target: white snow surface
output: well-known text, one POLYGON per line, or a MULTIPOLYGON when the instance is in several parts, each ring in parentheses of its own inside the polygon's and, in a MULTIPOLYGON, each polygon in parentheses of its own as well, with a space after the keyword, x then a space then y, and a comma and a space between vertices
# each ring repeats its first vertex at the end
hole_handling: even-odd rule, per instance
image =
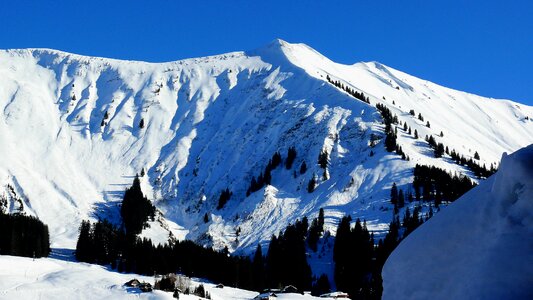
POLYGON ((510 155, 503 155, 500 169, 497 173, 456 201, 424 224, 405 239, 390 256, 383 269, 384 299, 533 299, 533 220, 533 144, 510 155))
MULTIPOLYGON (((156 290, 149 293, 142 293, 136 288, 125 287, 124 283, 134 278, 154 285, 154 277, 131 274, 123 274, 111 271, 102 266, 83 263, 78 263, 56 258, 43 258, 37 259, 9 256, 0 256, 0 299, 34 300, 39 299, 115 299, 173 299, 172 293, 156 290)), ((251 291, 243 290, 230 287, 216 288, 214 284, 194 278, 191 282, 192 287, 203 284, 213 300, 249 300, 255 297, 259 293, 251 291)), ((308 295, 292 294, 279 294, 277 299, 300 300, 324 299, 308 295)), ((180 294, 180 299, 199 300, 198 296, 180 294)))
POLYGON ((23 204, 25 213, 37 216, 50 227, 53 248, 74 248, 80 223, 84 219, 106 218, 119 223, 119 205, 125 188, 131 185, 134 175, 146 169, 141 186, 163 215, 143 235, 162 243, 169 237, 192 239, 219 249, 227 245, 230 251, 250 251, 300 217, 316 218, 321 207, 325 209, 326 227, 334 234, 338 219, 347 213, 366 220, 370 229, 378 233, 386 229, 392 215, 388 194, 393 181, 405 190, 412 179, 412 169, 416 163, 435 165, 451 171, 472 175, 465 168, 455 165, 447 156, 436 160, 423 137, 429 134, 469 158, 479 151, 482 163, 496 163, 503 152, 512 152, 533 142, 533 108, 507 100, 496 100, 456 91, 411 76, 376 62, 341 65, 331 61, 306 45, 276 41, 257 50, 163 63, 149 63, 82 56, 49 49, 0 50, 0 194, 10 201, 4 210, 15 211, 23 204), (385 152, 382 141, 372 149, 368 144, 372 134, 383 138, 383 124, 374 106, 382 102, 420 135, 418 141, 399 128, 398 141, 412 161, 403 161, 396 155, 385 152), (252 177, 260 174, 276 150, 284 157, 291 146, 296 147, 297 157, 291 170, 280 167, 272 172, 272 185, 245 197, 252 177), (326 82, 326 75, 368 95, 372 106, 357 100, 326 82), (330 153, 329 179, 324 181, 316 158, 323 148, 330 153), (232 191, 232 197, 223 209, 216 210, 219 194, 226 187, 232 191), (320 179, 315 193, 306 192, 307 183, 314 173, 320 179), (431 122, 431 128, 408 113, 411 108, 431 122), (308 172, 300 176, 298 171, 303 160, 307 163, 308 172), (202 222, 206 212, 209 216, 209 223, 202 222), (138 127, 142 118, 145 127, 138 127))

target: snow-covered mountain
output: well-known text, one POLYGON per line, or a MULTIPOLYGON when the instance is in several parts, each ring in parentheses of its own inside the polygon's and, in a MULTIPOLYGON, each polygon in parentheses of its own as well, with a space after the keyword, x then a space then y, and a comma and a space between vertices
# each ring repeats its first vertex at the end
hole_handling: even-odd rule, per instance
POLYGON ((531 299, 533 295, 533 268, 529 262, 533 261, 533 188, 533 144, 510 155, 503 154, 500 170, 493 176, 466 194, 407 237, 390 256, 383 269, 384 290, 383 299, 531 299))
POLYGON ((83 219, 109 218, 118 222, 118 208, 124 189, 131 184, 135 173, 147 172, 142 179, 143 189, 162 214, 143 234, 164 242, 171 232, 177 238, 188 238, 220 248, 228 246, 230 250, 251 249, 299 217, 316 217, 320 208, 325 208, 327 228, 334 231, 338 218, 347 213, 366 220, 370 230, 385 230, 392 215, 388 192, 393 182, 405 188, 412 182, 412 168, 418 163, 433 165, 472 176, 469 170, 456 164, 447 156, 436 158, 423 137, 429 135, 468 158, 479 152, 481 164, 496 164, 503 151, 511 152, 533 142, 533 107, 506 100, 489 99, 453 90, 419 79, 376 62, 338 65, 306 45, 277 41, 256 50, 164 63, 150 63, 81 56, 48 49, 0 50, 0 183, 7 210, 16 211, 22 206, 26 213, 36 215, 50 226, 53 247, 74 248, 79 225, 83 219), (421 137, 417 139, 398 128, 398 141, 410 162, 384 150, 382 118, 374 106, 378 103, 385 105, 421 137), (297 155, 291 170, 281 166, 272 171, 272 184, 248 196, 246 192, 253 176, 258 177, 277 150, 286 159, 288 147, 296 147, 297 155), (327 77, 369 97, 371 105, 356 99, 326 81, 327 77), (317 163, 318 154, 325 149, 330 155, 327 181, 322 178, 323 171, 317 163), (227 187, 233 194, 223 209, 216 210, 220 193, 227 187), (307 193, 307 184, 315 173, 319 184, 313 193, 307 193), (425 117, 423 122, 411 115, 410 110, 425 117), (304 160, 308 171, 301 175, 299 169, 304 160), (371 138, 380 142, 371 148, 371 138))

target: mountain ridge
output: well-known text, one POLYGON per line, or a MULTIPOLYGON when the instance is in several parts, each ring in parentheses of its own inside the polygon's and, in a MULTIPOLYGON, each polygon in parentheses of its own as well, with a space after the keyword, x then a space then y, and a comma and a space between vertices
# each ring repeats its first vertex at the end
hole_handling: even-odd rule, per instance
MULTIPOLYGON (((533 141, 533 122, 524 119, 533 115, 533 108, 519 103, 492 100, 438 86, 375 62, 344 65, 335 63, 306 45, 277 40, 259 49, 163 63, 147 63, 56 53, 56 58, 45 50, 0 50, 0 106, 3 112, 0 134, 6 145, 0 152, 0 184, 12 184, 25 201, 26 212, 37 215, 52 225, 52 240, 55 247, 72 247, 80 220, 107 217, 119 223, 118 205, 123 192, 137 172, 147 171, 142 180, 143 190, 162 212, 166 226, 178 238, 189 238, 220 248, 227 246, 232 250, 253 249, 258 242, 264 242, 297 218, 316 216, 320 207, 326 208, 326 228, 334 232, 337 220, 347 213, 368 221, 369 227, 377 232, 386 230, 391 215, 388 190, 393 182, 408 188, 411 178, 410 171, 416 163, 435 165, 450 171, 474 176, 466 167, 454 164, 449 158, 435 159, 423 136, 431 134, 470 158, 478 150, 483 164, 496 163, 501 154, 533 141), (396 155, 385 152, 381 141, 374 147, 368 146, 372 135, 383 138, 381 118, 374 107, 377 103, 386 104, 401 120, 419 131, 420 141, 400 129, 398 140, 412 161, 403 161, 396 155), (245 197, 251 177, 260 175, 276 150, 284 156, 291 145, 297 148, 297 161, 290 171, 279 168, 274 170, 272 185, 245 197), (368 95, 371 105, 359 101, 327 82, 327 76, 368 95), (330 153, 329 180, 320 180, 323 170, 315 163, 322 149, 330 153), (216 210, 219 193, 229 187, 233 194, 225 208, 216 210), (313 172, 320 179, 315 193, 307 193, 305 187, 313 172), (408 113, 413 108, 431 122, 431 129, 408 113), (305 175, 294 174, 303 160, 310 170, 305 175), (204 213, 209 215, 209 223, 202 222, 204 213)), ((163 243, 168 232, 154 224, 147 234, 163 243)))

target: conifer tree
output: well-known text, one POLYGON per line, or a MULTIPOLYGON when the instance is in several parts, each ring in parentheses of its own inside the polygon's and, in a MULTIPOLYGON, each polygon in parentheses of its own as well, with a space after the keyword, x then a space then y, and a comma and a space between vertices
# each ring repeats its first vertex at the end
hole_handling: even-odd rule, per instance
POLYGON ((398 193, 398 203, 397 201, 398 207, 402 208, 405 204, 405 200, 403 191, 401 188, 398 193))
POLYGON ((314 192, 315 188, 316 190, 317 183, 316 179, 316 175, 313 175, 309 181, 307 187, 307 191, 310 193, 314 192))
POLYGON ((217 210, 219 210, 224 207, 227 202, 230 198, 232 194, 227 187, 226 189, 222 191, 219 197, 217 208, 217 210))
POLYGON ((320 233, 323 233, 324 229, 324 210, 325 209, 321 208, 319 210, 318 220, 318 224, 320 231, 320 233))
POLYGON ((292 168, 292 165, 295 159, 297 154, 296 151, 295 147, 289 147, 287 154, 287 158, 285 162, 285 166, 288 170, 292 168))
POLYGON ((328 150, 324 150, 320 152, 318 159, 318 163, 322 169, 326 169, 328 165, 329 155, 327 151, 328 150))
POLYGON ((300 167, 300 174, 302 174, 306 173, 307 169, 307 167, 305 161, 303 161, 300 167))
POLYGON ((79 230, 79 234, 77 242, 75 255, 77 260, 85 262, 92 262, 89 258, 91 254, 90 254, 93 250, 91 240, 92 240, 91 235, 91 225, 89 221, 83 220, 79 230))
POLYGON ((121 210, 121 214, 125 229, 126 229, 126 233, 135 235, 141 232, 149 218, 154 218, 155 214, 155 208, 147 198, 143 194, 140 185, 140 181, 137 174, 134 179, 133 184, 130 188, 126 190, 122 203, 121 210))
POLYGON ((476 151, 474 155, 474 159, 479 160, 480 158, 480 157, 477 151, 476 151))
POLYGON ((261 246, 258 244, 255 252, 252 264, 252 272, 254 289, 257 291, 262 291, 265 287, 265 271, 264 260, 261 246))
POLYGON ((321 295, 331 292, 331 288, 330 285, 329 280, 326 274, 322 274, 317 280, 315 284, 313 286, 311 291, 311 295, 319 297, 321 295))
POLYGON ((390 195, 391 199, 391 203, 396 205, 398 201, 398 191, 395 181, 392 186, 390 195))
POLYGON ((271 160, 271 168, 272 170, 277 168, 281 163, 282 161, 281 154, 279 152, 275 152, 271 160))

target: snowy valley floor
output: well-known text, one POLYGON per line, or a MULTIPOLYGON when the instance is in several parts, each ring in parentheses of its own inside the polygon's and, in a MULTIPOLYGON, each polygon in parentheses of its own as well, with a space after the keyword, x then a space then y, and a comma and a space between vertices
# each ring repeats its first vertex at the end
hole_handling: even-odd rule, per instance
MULTIPOLYGON (((153 284, 155 278, 148 276, 142 276, 135 274, 123 274, 111 271, 102 266, 76 262, 67 254, 72 250, 54 250, 50 258, 35 259, 11 256, 0 256, 0 299, 15 299, 19 300, 28 299, 128 299, 172 299, 172 293, 157 291, 146 293, 139 293, 138 289, 128 288, 122 285, 133 278, 153 284)), ((222 289, 216 288, 214 284, 193 280, 192 285, 203 284, 213 300, 252 299, 259 293, 228 287, 222 289)), ((300 299, 304 300, 323 299, 308 295, 292 294, 280 294, 277 299, 300 299)), ((199 299, 198 296, 180 294, 180 299, 199 299)))

